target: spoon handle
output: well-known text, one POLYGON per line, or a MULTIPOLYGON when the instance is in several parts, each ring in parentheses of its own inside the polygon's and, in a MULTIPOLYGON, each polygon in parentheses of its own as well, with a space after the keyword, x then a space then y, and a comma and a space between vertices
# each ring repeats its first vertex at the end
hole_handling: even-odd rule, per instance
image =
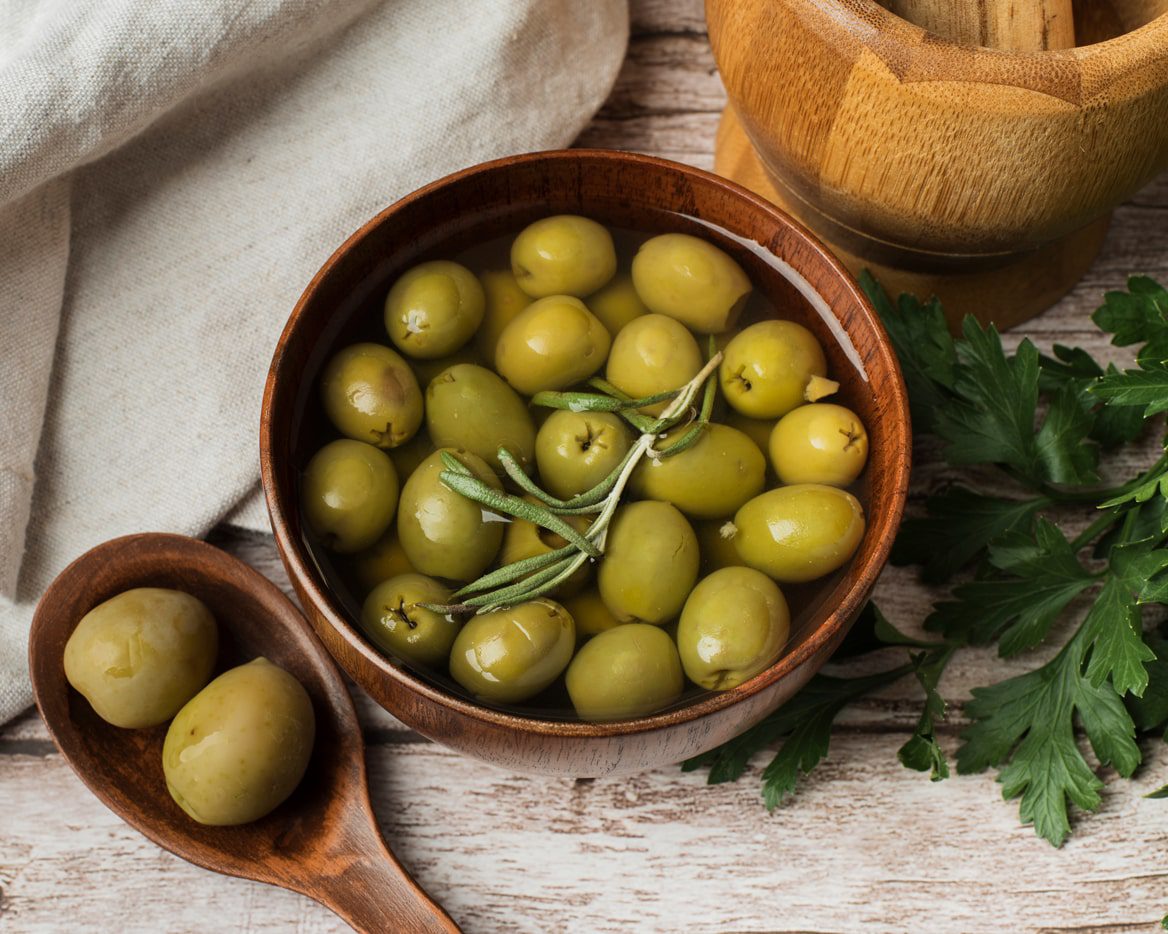
POLYGON ((375 826, 371 812, 365 812, 363 821, 354 813, 338 846, 304 887, 305 893, 333 911, 361 934, 382 934, 386 932, 405 934, 461 934, 461 930, 440 905, 433 901, 411 877, 389 850, 375 826))

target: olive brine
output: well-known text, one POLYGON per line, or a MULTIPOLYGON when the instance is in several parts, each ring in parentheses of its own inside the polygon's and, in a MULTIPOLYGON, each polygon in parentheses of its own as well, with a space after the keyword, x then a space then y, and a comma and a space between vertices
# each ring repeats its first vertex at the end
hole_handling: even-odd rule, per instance
POLYGON ((358 622, 366 637, 385 655, 445 682, 447 675, 478 701, 505 708, 561 696, 583 720, 606 721, 647 715, 675 704, 689 691, 731 689, 767 669, 780 657, 791 633, 791 613, 784 592, 831 574, 849 562, 864 535, 864 508, 849 491, 866 466, 868 437, 858 416, 837 401, 823 348, 811 330, 775 314, 737 261, 709 240, 682 233, 639 236, 635 250, 617 250, 631 236, 580 216, 560 215, 537 220, 508 240, 509 251, 487 249, 419 264, 395 279, 384 300, 383 338, 335 348, 319 374, 320 405, 334 433, 302 466, 300 497, 308 541, 323 567, 332 568, 363 600, 358 622))

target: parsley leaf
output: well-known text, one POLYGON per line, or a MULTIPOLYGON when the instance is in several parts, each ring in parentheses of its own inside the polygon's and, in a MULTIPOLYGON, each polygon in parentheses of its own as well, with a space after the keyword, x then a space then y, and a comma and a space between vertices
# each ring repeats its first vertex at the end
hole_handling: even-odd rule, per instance
POLYGON ((832 722, 846 705, 863 695, 893 682, 909 672, 910 665, 858 678, 843 678, 817 674, 789 701, 758 724, 716 749, 687 760, 682 766, 685 772, 709 766, 708 784, 716 784, 736 780, 744 773, 754 755, 783 738, 783 744, 763 773, 763 797, 768 810, 772 810, 788 795, 794 792, 800 772, 807 774, 828 752, 832 722))
POLYGON ((935 433, 948 443, 944 454, 951 464, 999 463, 1009 465, 1026 477, 1041 477, 1040 461, 1034 431, 1035 416, 1038 400, 1038 353, 1032 342, 1023 341, 1014 357, 1007 357, 1002 348, 999 334, 993 326, 984 329, 971 317, 963 323, 964 340, 956 343, 959 365, 955 387, 959 397, 934 414, 935 433))
POLYGON ((686 764, 688 769, 708 764, 711 783, 741 776, 754 753, 780 740, 783 744, 763 773, 763 799, 773 808, 795 789, 799 777, 827 755, 832 720, 851 699, 912 672, 926 696, 914 732, 897 753, 902 763, 940 779, 949 769, 935 732, 946 706, 936 687, 949 660, 968 643, 996 642, 1000 655, 1018 655, 1052 636, 1053 625, 1079 598, 1093 592, 1088 612, 1050 661, 992 686, 975 688, 965 710, 971 720, 956 756, 959 773, 997 767, 1004 797, 1019 798, 1020 818, 1056 846, 1070 832, 1070 809, 1096 810, 1102 783, 1079 744, 1083 733, 1100 762, 1129 777, 1142 759, 1136 731, 1168 733, 1168 629, 1143 631, 1144 604, 1168 605, 1168 453, 1123 486, 1101 490, 1096 474, 1101 451, 1139 438, 1149 417, 1168 409, 1168 291, 1148 278, 1132 277, 1127 290, 1108 293, 1094 320, 1119 346, 1138 345, 1134 369, 1105 368, 1085 350, 1056 345, 1044 356, 1027 340, 1008 355, 996 330, 967 319, 957 340, 950 335, 940 305, 903 296, 893 303, 869 274, 860 281, 883 318, 904 370, 915 430, 937 436, 950 466, 994 465, 1020 495, 991 495, 975 488, 983 470, 930 495, 924 517, 906 520, 892 552, 895 562, 919 564, 925 581, 943 582, 972 564, 974 573, 935 604, 925 626, 944 635, 944 642, 923 642, 903 634, 870 606, 845 644, 857 653, 893 644, 910 648, 910 664, 867 678, 815 677, 804 692, 744 735, 686 764), (1093 512, 1070 542, 1049 516, 1057 506, 1061 520, 1072 507, 1093 512))
POLYGON ((824 702, 807 712, 807 716, 798 722, 762 775, 764 804, 772 812, 783 798, 794 793, 800 771, 807 775, 828 753, 832 723, 849 698, 844 695, 824 702))
POLYGON ((1091 412, 1083 406, 1076 388, 1068 385, 1053 395, 1045 418, 1036 439, 1038 454, 1046 478, 1055 484, 1087 484, 1097 480, 1098 448, 1082 442, 1091 435, 1096 420, 1091 412))
POLYGON ((1151 469, 1137 478, 1134 484, 1129 484, 1125 491, 1107 500, 1100 504, 1101 508, 1107 508, 1117 506, 1129 502, 1144 503, 1156 495, 1168 499, 1168 456, 1161 458, 1151 469))
MULTIPOLYGON (((1040 429, 1035 433, 1039 401, 1040 357, 1034 345, 1025 339, 1012 357, 1004 352, 1000 336, 994 327, 983 328, 972 318, 966 318, 962 327, 962 339, 952 343, 957 360, 951 384, 935 385, 927 397, 932 408, 927 428, 947 443, 944 456, 952 465, 989 463, 1005 465, 1036 488, 1048 483, 1086 483, 1095 481, 1098 447, 1089 441, 1096 420, 1091 405, 1083 400, 1084 386, 1061 373, 1062 386, 1055 391, 1040 429)), ((922 340, 921 334, 907 331, 900 337, 893 336, 899 354, 918 354, 919 350, 906 350, 901 340, 922 340)), ((1070 368, 1083 369, 1087 364, 1075 355, 1070 368)), ((1101 377, 1093 377, 1095 387, 1101 377)))
POLYGON ((1161 412, 1168 411, 1168 367, 1161 362, 1144 369, 1109 372, 1094 385, 1093 392, 1109 404, 1124 406, 1144 406, 1143 417, 1147 419, 1161 412))
POLYGON ((1086 673, 1094 687, 1099 687, 1110 677, 1117 692, 1121 695, 1130 691, 1138 696, 1144 693, 1149 677, 1144 664, 1157 657, 1144 641, 1138 602, 1154 576, 1168 568, 1168 550, 1147 551, 1144 542, 1134 542, 1113 548, 1109 557, 1110 575, 1084 622, 1082 631, 1093 648, 1086 673))
POLYGON ((1155 343, 1168 335, 1168 291, 1149 277, 1134 276, 1128 279, 1128 291, 1113 291, 1106 293, 1103 305, 1093 314, 1093 320, 1100 329, 1113 335, 1112 343, 1118 346, 1155 343))
POLYGON ((898 759, 906 767, 920 772, 929 771, 932 782, 949 778, 949 768, 947 760, 935 737, 935 723, 946 718, 948 706, 937 690, 937 684, 952 654, 952 648, 948 647, 939 652, 914 654, 910 656, 914 673, 925 693, 925 701, 915 732, 898 751, 898 759))
POLYGON ((1105 371, 1094 358, 1084 350, 1055 344, 1052 349, 1055 357, 1040 355, 1039 391, 1051 394, 1065 391, 1075 394, 1084 412, 1090 419, 1089 437, 1108 449, 1135 439, 1142 433, 1144 426, 1143 412, 1137 407, 1100 404, 1101 400, 1092 393, 1093 387, 1105 374, 1118 372, 1112 364, 1105 371))
POLYGON ((1168 728, 1168 641, 1156 633, 1149 633, 1144 637, 1147 644, 1157 657, 1146 665, 1149 681, 1142 696, 1128 695, 1125 699, 1126 705, 1138 729, 1144 732, 1158 731, 1163 732, 1168 728))
POLYGON ((930 496, 926 502, 927 518, 912 518, 903 522, 893 547, 892 560, 894 564, 922 564, 922 578, 928 582, 943 582, 972 561, 982 557, 989 542, 1012 530, 1029 528, 1036 513, 1051 504, 1049 499, 1010 500, 981 494, 959 485, 952 485, 930 496))
POLYGON ((1093 583, 1094 576, 1083 568, 1065 537, 1048 519, 1040 518, 1033 534, 1015 530, 1004 534, 989 550, 989 562, 1005 574, 960 585, 952 590, 954 600, 939 602, 925 622, 926 628, 944 633, 948 637, 983 645, 1000 637, 999 652, 1003 657, 1013 655, 1039 644, 1046 636, 1053 622, 1071 601, 1093 583))
POLYGON ((939 302, 935 298, 924 304, 911 295, 902 295, 897 303, 893 302, 867 269, 860 272, 859 284, 878 312, 897 351, 909 396, 912 422, 915 430, 923 432, 931 430, 935 413, 948 404, 956 378, 956 349, 939 302))
MULTIPOLYGON (((1107 404, 1095 410, 1091 437, 1107 449, 1135 440, 1142 434, 1145 427, 1144 413, 1138 406, 1107 404)), ((1110 363, 1105 374, 1111 378, 1120 371, 1110 363)), ((1087 387, 1087 392, 1091 392, 1094 387, 1087 387)))
POLYGON ((1073 348, 1055 343, 1052 347, 1053 357, 1040 355, 1040 371, 1039 382, 1040 392, 1055 392, 1067 385, 1080 386, 1090 383, 1103 375, 1104 371, 1097 361, 1086 351, 1080 348, 1073 348))
POLYGON ((958 772, 969 773, 1004 763, 999 775, 1005 798, 1021 796, 1020 815, 1023 823, 1033 824, 1038 834, 1059 847, 1070 831, 1068 804, 1091 812, 1099 806, 1101 782, 1082 755, 1073 733, 1076 713, 1099 760, 1128 778, 1142 759, 1135 738, 1135 725, 1115 691, 1108 684, 1096 685, 1082 675, 1083 652, 1082 639, 1073 639, 1054 659, 1039 668, 987 688, 975 688, 965 711, 974 722, 963 734, 964 743, 957 753, 958 772))

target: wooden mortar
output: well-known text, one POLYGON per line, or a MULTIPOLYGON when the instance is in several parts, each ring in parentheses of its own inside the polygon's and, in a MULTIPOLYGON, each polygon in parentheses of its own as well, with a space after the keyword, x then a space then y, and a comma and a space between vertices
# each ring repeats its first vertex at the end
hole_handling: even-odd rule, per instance
POLYGON ((822 237, 853 272, 869 267, 890 291, 940 296, 952 322, 969 313, 1007 328, 1039 313, 1068 291, 1087 269, 1102 243, 1110 212, 1168 165, 1168 0, 1053 0, 978 0, 962 4, 944 0, 743 0, 705 0, 710 39, 730 100, 718 131, 715 169, 780 204, 822 237))

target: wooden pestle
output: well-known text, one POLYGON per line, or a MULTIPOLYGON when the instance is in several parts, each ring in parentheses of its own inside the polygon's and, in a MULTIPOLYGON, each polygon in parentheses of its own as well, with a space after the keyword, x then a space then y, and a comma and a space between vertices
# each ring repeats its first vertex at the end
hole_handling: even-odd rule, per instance
POLYGON ((882 5, 899 16, 931 32, 958 43, 1014 51, 1040 51, 1069 48, 1075 45, 1072 0, 886 0, 882 5))

